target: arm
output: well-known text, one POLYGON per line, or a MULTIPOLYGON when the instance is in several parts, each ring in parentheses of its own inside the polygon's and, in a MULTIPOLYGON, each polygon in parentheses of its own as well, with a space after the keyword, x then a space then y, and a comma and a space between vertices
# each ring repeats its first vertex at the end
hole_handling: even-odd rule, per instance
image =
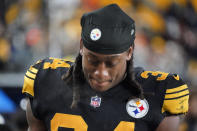
POLYGON ((34 117, 31 109, 30 100, 28 100, 26 112, 27 121, 29 126, 28 131, 46 131, 46 129, 43 122, 42 121, 37 119, 34 117))
POLYGON ((179 123, 180 119, 179 116, 168 116, 170 117, 165 117, 164 119, 159 125, 156 131, 178 131, 179 123))

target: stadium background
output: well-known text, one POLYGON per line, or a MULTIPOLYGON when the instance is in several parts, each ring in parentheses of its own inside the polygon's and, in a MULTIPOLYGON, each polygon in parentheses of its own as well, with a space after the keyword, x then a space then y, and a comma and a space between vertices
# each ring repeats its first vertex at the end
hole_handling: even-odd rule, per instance
POLYGON ((187 83, 192 91, 197 89, 197 0, 13 0, 1 0, 0 3, 0 115, 0 123, 6 123, 17 131, 17 125, 20 129, 24 121, 24 111, 23 111, 25 103, 24 97, 21 93, 21 90, 23 82, 23 76, 27 68, 36 61, 49 56, 53 57, 73 59, 79 51, 80 32, 80 17, 84 13, 111 3, 116 3, 120 5, 136 22, 137 31, 136 35, 134 60, 135 66, 141 66, 148 70, 160 70, 166 72, 171 72, 178 73, 187 83))

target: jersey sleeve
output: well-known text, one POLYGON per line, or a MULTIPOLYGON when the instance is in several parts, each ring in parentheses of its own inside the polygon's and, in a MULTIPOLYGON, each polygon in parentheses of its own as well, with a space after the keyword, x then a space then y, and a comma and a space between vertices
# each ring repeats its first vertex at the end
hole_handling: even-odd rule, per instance
MULTIPOLYGON (((27 95, 28 98, 29 96, 32 111, 34 116, 38 119, 42 120, 44 115, 43 114, 46 109, 45 107, 47 106, 46 101, 48 102, 48 99, 52 99, 52 95, 48 95, 51 94, 53 94, 54 90, 56 90, 56 88, 55 87, 64 83, 64 82, 62 79, 62 75, 66 73, 69 68, 72 64, 73 63, 66 59, 61 59, 49 57, 49 58, 44 59, 37 62, 29 68, 25 74, 24 78, 24 82, 22 90, 22 93, 27 95), (46 94, 48 94, 47 98, 46 95, 46 94)), ((50 104, 50 100, 48 104, 49 106, 50 104)))
POLYGON ((137 79, 136 80, 143 85, 149 88, 143 88, 144 93, 149 92, 154 92, 155 94, 155 100, 159 101, 161 110, 161 112, 164 116, 173 115, 177 115, 186 113, 188 111, 189 91, 187 84, 181 79, 179 75, 175 74, 171 74, 163 72, 157 71, 145 71, 141 68, 137 68, 134 70, 137 70, 135 74, 135 75, 137 79))
POLYGON ((61 68, 65 69, 60 71, 63 73, 71 66, 73 62, 67 59, 61 59, 49 57, 50 58, 48 58, 41 60, 38 61, 27 70, 25 75, 24 78, 24 82, 22 90, 22 94, 23 93, 27 95, 32 98, 35 96, 35 90, 39 91, 38 87, 41 82, 39 81, 42 79, 49 76, 47 72, 49 72, 53 70, 53 72, 58 72, 56 71, 60 68, 61 68))
POLYGON ((169 74, 165 81, 166 83, 166 85, 164 95, 163 101, 162 112, 163 113, 167 115, 177 115, 186 113, 188 110, 189 91, 187 84, 178 76, 180 75, 174 74, 169 74))
POLYGON ((37 76, 39 70, 42 64, 42 60, 38 60, 40 61, 37 61, 34 65, 30 66, 28 70, 26 72, 24 76, 24 82, 22 90, 22 93, 27 95, 28 97, 33 98, 34 96, 34 86, 37 76))

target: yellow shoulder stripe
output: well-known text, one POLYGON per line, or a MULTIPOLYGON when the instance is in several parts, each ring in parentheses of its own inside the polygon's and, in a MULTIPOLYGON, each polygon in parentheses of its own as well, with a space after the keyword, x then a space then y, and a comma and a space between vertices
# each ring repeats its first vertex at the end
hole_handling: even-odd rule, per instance
POLYGON ((186 90, 172 94, 167 94, 165 95, 165 99, 167 99, 179 97, 189 94, 189 91, 187 90, 186 90))
POLYGON ((30 66, 29 70, 34 73, 36 74, 38 71, 39 70, 35 68, 31 66, 30 66))
POLYGON ((180 97, 176 99, 164 100, 164 102, 162 108, 162 113, 167 111, 168 112, 172 114, 182 114, 188 112, 188 105, 189 95, 185 95, 187 96, 180 97))
POLYGON ((24 77, 24 83, 22 91, 22 93, 27 93, 31 95, 32 96, 34 96, 34 80, 31 79, 25 76, 24 77))
POLYGON ((26 76, 31 77, 29 78, 35 79, 36 75, 37 74, 34 74, 29 71, 27 71, 26 74, 26 76))
MULTIPOLYGON (((32 96, 33 98, 34 96, 34 83, 36 76, 36 75, 38 71, 38 69, 34 68, 36 67, 31 66, 30 67, 27 71, 24 77, 24 82, 23 86, 22 93, 26 93, 32 96)), ((36 63, 42 62, 40 61, 36 63)))
POLYGON ((167 93, 174 93, 188 88, 188 87, 185 83, 184 85, 171 89, 167 89, 166 92, 167 93))

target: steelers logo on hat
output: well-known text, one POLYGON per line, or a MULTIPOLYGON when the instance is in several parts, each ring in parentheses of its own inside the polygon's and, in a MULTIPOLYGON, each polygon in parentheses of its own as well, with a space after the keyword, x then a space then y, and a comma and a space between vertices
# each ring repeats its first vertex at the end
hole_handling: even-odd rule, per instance
POLYGON ((90 34, 90 36, 91 40, 95 41, 99 40, 101 36, 101 32, 100 29, 96 28, 92 29, 92 30, 90 34))
POLYGON ((129 115, 134 118, 141 118, 145 116, 148 112, 149 108, 148 101, 147 103, 146 99, 140 100, 142 99, 131 99, 131 100, 127 102, 126 107, 126 109, 129 115))

